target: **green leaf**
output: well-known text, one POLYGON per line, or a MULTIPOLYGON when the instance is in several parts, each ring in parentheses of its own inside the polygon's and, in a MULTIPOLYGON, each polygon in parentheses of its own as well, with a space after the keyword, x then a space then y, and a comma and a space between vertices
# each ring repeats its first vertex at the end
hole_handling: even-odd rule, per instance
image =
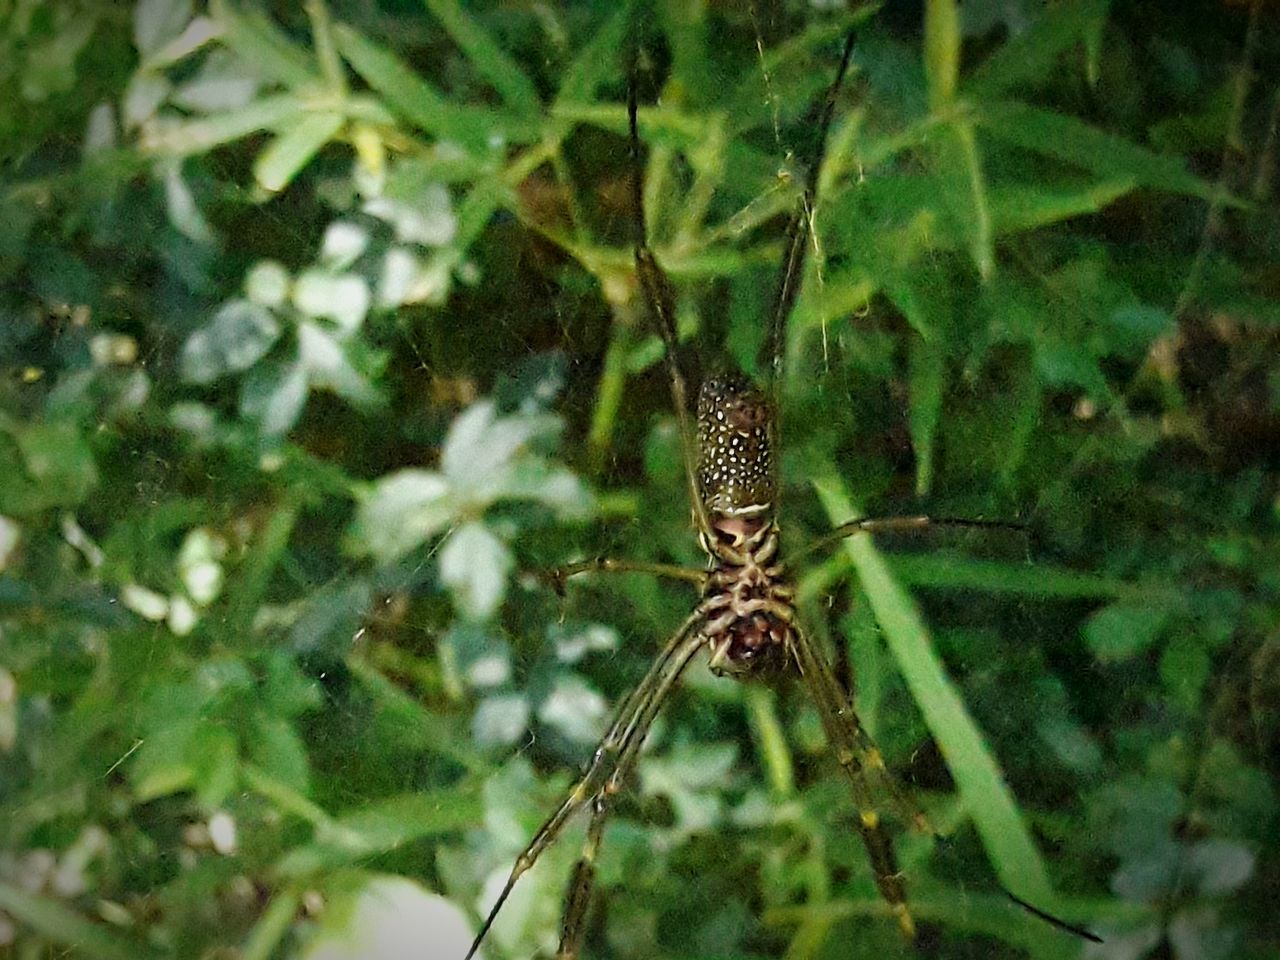
MULTIPOLYGON (((253 719, 252 736, 248 744, 249 756, 258 767, 276 780, 304 796, 310 795, 310 766, 306 749, 291 722, 281 717, 260 714, 253 719)), ((267 706, 274 710, 277 705, 272 703, 267 706)))
POLYGON ((396 849, 424 838, 458 831, 480 824, 484 816, 479 787, 469 786, 464 788, 404 794, 376 801, 342 817, 318 823, 316 840, 291 850, 276 867, 277 872, 284 877, 306 877, 323 868, 333 868, 367 859, 374 855, 396 849))
POLYGON ((440 574, 443 581, 452 591, 455 604, 463 615, 475 620, 483 620, 492 616, 500 605, 506 590, 508 575, 514 567, 514 559, 505 544, 479 522, 472 522, 463 525, 447 540, 440 553, 440 574))
POLYGON ((945 383, 947 343, 953 324, 952 310, 945 277, 927 269, 897 271, 886 284, 886 293, 918 334, 908 341, 908 356, 910 391, 910 426, 917 463, 916 484, 917 493, 924 495, 931 488, 934 459, 934 439, 940 419, 945 383))
POLYGON ((262 667, 262 697, 275 715, 283 717, 292 717, 303 712, 320 706, 323 700, 318 682, 302 672, 294 658, 284 651, 274 650, 266 654, 262 667))
POLYGON ((37 423, 19 427, 11 436, 0 430, 0 512, 22 517, 56 506, 77 506, 98 485, 99 476, 93 453, 75 424, 64 422, 37 423))
POLYGON ((1214 187, 1187 171, 1181 158, 1156 154, 1126 139, 1107 133, 1070 116, 1017 103, 1005 101, 984 103, 975 113, 978 124, 992 136, 1023 149, 1055 158, 1110 179, 1125 179, 1150 188, 1208 198, 1213 197, 1214 187))
POLYGON ((208 384, 227 374, 247 370, 265 356, 281 333, 279 323, 267 308, 247 300, 235 299, 225 303, 208 323, 191 334, 184 345, 181 358, 183 379, 198 384, 208 384))
POLYGON ((359 505, 349 533, 351 548, 358 554, 371 555, 381 563, 388 563, 407 553, 442 531, 453 522, 458 506, 452 494, 450 484, 439 473, 409 468, 380 479, 368 490, 358 495, 359 505))
POLYGON ((1014 35, 965 80, 964 93, 974 97, 991 97, 1000 95, 1019 84, 1039 81, 1055 73, 1058 59, 1063 51, 1082 43, 1105 23, 1110 0, 1074 0, 1074 2, 1047 7, 1028 29, 1014 35))
POLYGON ((408 752, 424 750, 433 755, 453 761, 471 773, 484 776, 491 772, 486 762, 472 748, 455 723, 444 715, 428 712, 418 700, 409 696, 380 672, 359 658, 351 657, 347 660, 348 667, 374 705, 381 724, 380 731, 382 749, 408 752))
POLYGON ((621 49, 631 18, 630 3, 619 4, 613 14, 580 51, 564 73, 553 110, 562 106, 582 105, 592 103, 598 88, 607 79, 618 75, 621 71, 621 49))
POLYGON ((365 848, 368 852, 388 850, 423 837, 453 832, 480 823, 483 810, 479 786, 474 784, 454 789, 407 793, 379 800, 337 818, 337 824, 361 837, 365 848))
POLYGON ((474 66, 478 74, 488 81, 513 111, 532 116, 539 115, 541 108, 541 102, 534 85, 517 63, 502 50, 488 33, 463 11, 457 0, 425 0, 426 5, 474 66))
POLYGON ((281 133, 256 159, 253 166, 254 177, 263 188, 271 192, 283 190, 317 153, 337 135, 345 123, 345 116, 335 112, 319 112, 308 114, 283 126, 281 133))
POLYGON ((275 363, 269 362, 256 365, 245 378, 241 386, 239 401, 239 413, 245 419, 257 422, 263 435, 269 437, 283 436, 295 425, 305 405, 308 395, 306 374, 300 363, 275 363))
MULTIPOLYGON (((73 90, 79 79, 76 68, 78 59, 93 37, 99 22, 100 14, 93 7, 81 7, 68 17, 38 45, 23 51, 21 39, 18 48, 24 55, 14 63, 20 71, 22 97, 39 104, 57 94, 73 90)), ((35 12, 5 10, 6 29, 10 29, 14 23, 27 19, 35 12)))
POLYGON ((239 771, 239 750, 236 736, 228 729, 207 718, 199 724, 186 748, 192 772, 192 785, 202 806, 208 811, 221 806, 236 788, 239 771))
POLYGON ((934 441, 940 419, 945 385, 946 352, 936 341, 932 342, 920 337, 913 337, 909 343, 910 416, 909 421, 913 447, 916 457, 916 493, 922 496, 928 494, 932 483, 934 459, 934 441))
POLYGON ((1152 646, 1164 628, 1171 612, 1166 604, 1132 601, 1120 601, 1104 608, 1092 616, 1083 629, 1085 641, 1096 656, 1107 663, 1129 659, 1144 652, 1152 646))
POLYGON ((943 175, 939 182, 943 189, 942 197, 951 216, 957 224, 979 275, 984 281, 991 277, 995 269, 994 234, 981 153, 972 124, 967 121, 956 121, 948 126, 946 134, 938 139, 937 146, 943 175))
POLYGON ((143 60, 181 34, 193 15, 193 5, 191 0, 139 0, 133 11, 134 31, 134 42, 143 60))
POLYGON ((185 790, 193 783, 194 771, 189 758, 188 746, 195 735, 200 721, 193 717, 187 717, 165 728, 150 732, 132 756, 129 768, 129 776, 134 786, 134 791, 139 803, 185 790))
POLYGON ((291 88, 320 87, 321 79, 314 60, 306 50, 296 44, 262 12, 256 9, 238 10, 230 0, 211 0, 209 7, 210 14, 220 28, 223 43, 256 72, 291 88))
POLYGON ((992 185, 987 193, 994 233, 998 236, 1022 233, 1040 227, 1062 222, 1081 215, 1095 213, 1104 209, 1117 199, 1134 190, 1134 181, 1113 179, 1076 185, 1067 182, 1045 183, 1030 186, 1006 184, 992 185))
POLYGON ((514 122, 492 111, 451 101, 401 61, 394 53, 345 25, 337 24, 333 31, 340 53, 372 89, 383 96, 394 111, 424 131, 438 138, 450 140, 473 152, 483 153, 489 150, 495 138, 519 142, 534 137, 533 124, 514 122))
MULTIPOLYGON (((297 326, 299 364, 303 368, 312 387, 331 390, 357 408, 371 410, 381 402, 381 395, 369 379, 353 366, 347 354, 358 351, 361 342, 357 339, 349 337, 342 341, 329 330, 314 322, 302 321, 297 326)), ((350 307, 350 301, 343 306, 350 307)))
MULTIPOLYGON (((323 586, 313 591, 303 602, 301 610, 289 633, 290 647, 302 654, 340 657, 348 650, 353 638, 372 612, 373 594, 369 583, 360 577, 323 586)), ((285 714, 286 710, 278 709, 279 713, 285 714)))
POLYGON ((208 115, 189 122, 160 125, 144 130, 140 148, 146 153, 175 155, 179 157, 206 153, 217 147, 265 129, 280 128, 303 117, 307 112, 305 102, 293 95, 280 95, 259 99, 242 107, 208 115))

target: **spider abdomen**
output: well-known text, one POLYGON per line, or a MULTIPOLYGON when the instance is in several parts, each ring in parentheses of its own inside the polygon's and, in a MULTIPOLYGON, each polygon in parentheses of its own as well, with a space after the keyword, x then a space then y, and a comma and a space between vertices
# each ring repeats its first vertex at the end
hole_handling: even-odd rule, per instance
POLYGON ((735 373, 712 378, 704 382, 699 392, 697 411, 699 459, 698 466, 699 494, 719 533, 733 533, 733 522, 765 517, 773 512, 777 489, 773 453, 776 432, 773 408, 762 392, 743 375, 735 373))

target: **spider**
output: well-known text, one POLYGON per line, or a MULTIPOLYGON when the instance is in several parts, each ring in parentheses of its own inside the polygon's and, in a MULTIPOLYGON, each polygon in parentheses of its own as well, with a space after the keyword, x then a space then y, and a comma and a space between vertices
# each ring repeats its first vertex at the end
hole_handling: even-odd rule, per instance
MULTIPOLYGON (((710 377, 701 384, 691 416, 688 384, 678 356, 674 288, 649 245, 644 205, 636 84, 636 41, 630 43, 627 86, 630 197, 634 266, 644 304, 663 343, 671 396, 682 442, 683 466, 695 531, 708 562, 704 569, 616 560, 590 560, 553 570, 547 576, 562 595, 568 579, 582 573, 628 571, 683 579, 700 587, 700 599, 664 647, 638 686, 624 699, 578 781, 521 853, 465 956, 472 960, 517 882, 554 842, 574 815, 589 810, 585 844, 568 885, 557 959, 574 960, 581 955, 595 880, 595 863, 612 805, 633 767, 659 710, 694 657, 705 649, 713 673, 742 681, 773 680, 794 670, 817 709, 825 734, 849 787, 877 888, 906 940, 914 940, 916 929, 893 848, 873 798, 887 797, 897 812, 919 831, 937 837, 927 818, 906 799, 860 721, 827 658, 798 620, 793 579, 779 552, 776 395, 782 370, 783 334, 799 290, 811 237, 818 177, 835 108, 853 56, 856 29, 844 37, 838 68, 809 116, 817 132, 811 153, 803 162, 804 180, 788 223, 786 245, 758 363, 765 374, 760 386, 735 369, 710 377)), ((907 516, 854 520, 836 528, 801 551, 804 555, 858 533, 918 529, 935 524, 993 528, 1021 527, 997 521, 907 516)), ((1003 891, 1011 900, 1047 922, 1089 939, 1094 937, 1003 891)))

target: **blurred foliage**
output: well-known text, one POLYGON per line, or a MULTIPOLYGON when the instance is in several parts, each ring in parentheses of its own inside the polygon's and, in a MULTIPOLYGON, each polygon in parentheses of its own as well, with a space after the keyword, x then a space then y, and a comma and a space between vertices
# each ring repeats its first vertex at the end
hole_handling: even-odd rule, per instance
MULTIPOLYGON (((622 5, 386 0, 0 3, 0 761, 0 957, 458 957, 521 847, 558 801, 620 698, 693 603, 689 588, 638 576, 584 577, 561 599, 535 572, 586 556, 697 564, 659 341, 646 324, 631 269, 623 76, 630 12, 622 5)), ((731 360, 752 368, 812 130, 806 112, 830 79, 843 32, 867 18, 829 143, 804 290, 789 329, 783 390, 785 526, 793 550, 855 512, 1013 518, 1029 535, 937 529, 809 556, 800 581, 801 613, 834 658, 891 765, 951 839, 942 848, 902 830, 899 849, 925 956, 1274 957, 1280 733, 1280 211, 1276 205, 1280 37, 1274 4, 936 1, 860 13, 794 0, 703 5, 659 0, 639 19, 649 232, 680 293, 680 326, 694 372, 731 360), (1106 938, 1089 946, 1041 923, 1000 897, 996 881, 1106 938)), ((878 957, 908 954, 874 889, 844 789, 801 688, 742 688, 695 667, 666 712, 608 831, 588 949, 592 957, 878 957)), ((483 951, 491 959, 554 951, 563 886, 581 840, 573 830, 518 886, 483 951)))

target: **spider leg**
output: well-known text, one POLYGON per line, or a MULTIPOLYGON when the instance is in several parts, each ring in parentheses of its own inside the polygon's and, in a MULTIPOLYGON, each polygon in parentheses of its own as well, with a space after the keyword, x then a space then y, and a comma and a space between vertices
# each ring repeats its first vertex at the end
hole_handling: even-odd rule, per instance
POLYGON ((872 800, 871 779, 879 780, 887 790, 906 820, 916 828, 933 836, 937 834, 922 812, 908 801, 886 770, 882 757, 859 720, 826 659, 803 630, 796 625, 791 630, 794 657, 802 678, 817 708, 827 737, 848 780, 859 819, 859 829, 871 863, 877 887, 896 918, 905 936, 914 940, 915 926, 906 903, 905 889, 891 843, 872 800))
POLYGON ((563 596, 566 582, 569 578, 586 573, 642 573, 662 578, 683 580, 703 588, 708 580, 708 571, 702 568, 684 567, 679 565, 603 558, 598 558, 574 563, 544 571, 539 575, 555 589, 557 594, 563 596))
POLYGON ((603 831, 609 808, 609 798, 602 794, 595 799, 582 855, 577 862, 567 892, 560 943, 556 955, 556 960, 577 960, 585 934, 587 913, 595 881, 595 860, 602 841, 603 831))
POLYGON ((633 39, 628 54, 627 102, 629 125, 630 190, 634 233, 633 240, 634 259, 638 280, 649 312, 663 340, 673 404, 679 427, 687 486, 697 529, 701 534, 708 534, 711 528, 697 479, 697 447, 689 413, 687 384, 677 356, 678 340, 674 292, 669 279, 657 261, 648 243, 643 191, 643 170, 641 162, 636 83, 637 44, 633 39))
POLYGON ((772 393, 778 389, 785 351, 784 328, 800 291, 817 196, 818 182, 836 102, 850 63, 856 39, 856 31, 851 29, 846 38, 839 67, 821 103, 813 115, 817 132, 810 154, 806 159, 805 184, 787 227, 787 247, 779 273, 768 326, 758 356, 760 367, 765 371, 772 393))
POLYGON ((702 634, 695 629, 705 616, 700 605, 684 622, 672 637, 642 681, 623 702, 613 723, 597 747, 585 772, 558 808, 543 824, 517 859, 497 899, 487 915, 465 958, 471 960, 488 933, 519 878, 533 866, 541 855, 558 837, 571 816, 621 778, 634 758, 661 704, 694 654, 703 643, 702 634))
POLYGON ((617 794, 639 755, 649 728, 656 717, 662 703, 690 658, 704 639, 699 633, 690 638, 695 641, 687 656, 677 654, 678 664, 668 675, 670 679, 666 686, 657 688, 646 704, 638 704, 635 721, 624 735, 614 769, 593 801, 592 813, 582 854, 576 864, 567 891, 560 943, 555 960, 577 960, 586 931, 586 918, 595 882, 595 860, 602 841, 604 826, 611 807, 613 796, 617 794))
POLYGON ((1027 526, 1015 522, 951 517, 932 517, 925 515, 867 518, 849 521, 820 536, 792 556, 794 560, 827 548, 850 536, 861 533, 918 531, 934 527, 999 530, 1016 532, 1025 535, 1029 532, 1027 526))

